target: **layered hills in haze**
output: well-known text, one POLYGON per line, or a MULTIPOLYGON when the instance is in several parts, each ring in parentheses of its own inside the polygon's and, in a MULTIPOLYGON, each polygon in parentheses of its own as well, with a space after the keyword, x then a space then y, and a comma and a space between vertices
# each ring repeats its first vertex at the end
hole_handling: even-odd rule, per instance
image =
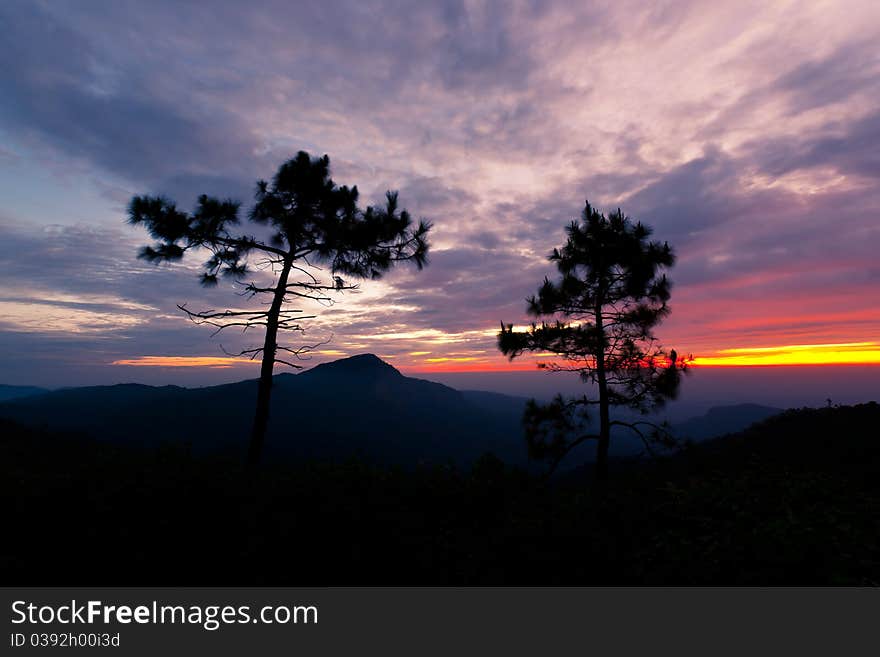
MULTIPOLYGON (((438 383, 407 377, 374 355, 366 354, 319 365, 300 374, 282 374, 275 376, 266 458, 337 460, 352 458, 383 464, 413 465, 422 462, 468 464, 486 452, 492 452, 507 462, 522 465, 528 460, 520 422, 524 400, 500 395, 461 392, 438 383)), ((188 446, 194 451, 243 451, 253 414, 257 385, 254 380, 224 385, 191 389, 174 386, 157 387, 135 384, 72 388, 19 398, 0 405, 0 416, 31 426, 84 433, 100 439, 147 445, 163 443, 188 446)))
POLYGON ((32 396, 46 392, 46 389, 33 386, 0 385, 0 402, 32 396))
MULTIPOLYGON (((489 451, 510 465, 529 466, 522 424, 525 399, 491 392, 457 390, 441 384, 406 376, 371 353, 319 365, 298 374, 275 375, 265 459, 339 461, 354 458, 374 464, 412 466, 423 462, 467 466, 489 451)), ((166 444, 190 449, 195 453, 226 452, 237 458, 243 454, 253 415, 257 385, 255 379, 231 384, 199 388, 129 384, 61 389, 54 391, 18 386, 0 386, 0 416, 28 426, 84 434, 101 440, 146 446, 166 444)), ((774 408, 748 404, 710 409, 706 415, 686 421, 674 428, 678 437, 699 440, 742 430, 781 411, 774 408)), ((631 436, 615 435, 612 452, 619 457, 640 453, 643 445, 631 436)), ((571 464, 592 460, 592 449, 584 449, 571 464)))

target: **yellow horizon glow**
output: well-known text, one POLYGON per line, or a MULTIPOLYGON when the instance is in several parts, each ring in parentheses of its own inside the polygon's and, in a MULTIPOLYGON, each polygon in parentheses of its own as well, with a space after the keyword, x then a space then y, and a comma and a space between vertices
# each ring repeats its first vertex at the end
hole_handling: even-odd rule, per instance
POLYGON ((720 350, 714 356, 695 357, 691 364, 699 366, 761 366, 784 365, 835 365, 880 364, 880 343, 872 342, 855 342, 851 343, 801 344, 767 347, 754 347, 736 348, 720 350))
MULTIPOLYGON (((742 347, 719 350, 708 356, 696 356, 688 364, 703 367, 752 366, 846 365, 880 365, 880 342, 852 342, 847 343, 797 344, 776 346, 742 347)), ((552 360, 554 354, 532 354, 530 358, 506 363, 502 365, 471 358, 470 362, 460 362, 467 359, 445 358, 426 359, 406 366, 407 371, 428 373, 435 372, 497 372, 535 370, 535 361, 544 358, 552 360)))
MULTIPOLYGON (((796 344, 776 346, 738 347, 719 350, 706 356, 695 356, 689 364, 700 367, 830 365, 880 365, 880 342, 852 342, 848 343, 796 344)), ((401 357, 407 359, 396 366, 403 370, 411 373, 450 372, 498 372, 535 370, 537 360, 552 358, 553 354, 534 354, 515 362, 498 363, 488 356, 457 356, 454 352, 446 357, 441 353, 425 358, 433 352, 410 352, 402 354, 386 354, 381 356, 385 361, 401 357)), ((197 368, 228 369, 243 365, 256 364, 261 361, 232 357, 196 356, 140 356, 135 358, 114 360, 111 365, 138 367, 197 368)), ((339 350, 322 350, 317 355, 332 357, 341 357, 350 352, 339 350)))
POLYGON ((478 360, 476 357, 437 357, 431 358, 424 359, 424 363, 432 364, 437 363, 453 363, 458 362, 463 363, 472 362, 478 360))
POLYGON ((122 359, 113 361, 111 365, 142 367, 205 367, 217 369, 225 369, 244 364, 258 364, 260 360, 252 360, 233 357, 178 356, 142 356, 132 359, 122 359))

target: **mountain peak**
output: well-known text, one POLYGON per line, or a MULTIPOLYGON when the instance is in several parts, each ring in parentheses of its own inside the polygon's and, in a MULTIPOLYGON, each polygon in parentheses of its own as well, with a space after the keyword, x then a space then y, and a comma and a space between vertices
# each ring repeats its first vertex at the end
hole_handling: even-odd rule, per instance
POLYGON ((369 376, 378 376, 385 375, 402 376, 398 370, 377 356, 369 354, 361 354, 318 365, 303 373, 309 375, 317 373, 340 375, 369 376))

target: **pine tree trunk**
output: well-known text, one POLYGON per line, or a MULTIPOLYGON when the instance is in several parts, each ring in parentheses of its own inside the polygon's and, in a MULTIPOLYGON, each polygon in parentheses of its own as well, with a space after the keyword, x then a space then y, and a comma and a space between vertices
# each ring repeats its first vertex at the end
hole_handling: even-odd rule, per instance
POLYGON ((597 446, 595 474, 598 487, 603 487, 607 481, 608 477, 608 455, 610 443, 610 423, 609 408, 606 382, 604 368, 600 367, 598 374, 600 428, 597 446))
POLYGON ((597 304, 595 315, 595 325, 602 339, 596 354, 596 367, 599 401, 600 427, 596 456, 595 477, 597 489, 604 490, 608 477, 608 455, 610 443, 610 421, 608 391, 604 357, 604 335, 603 318, 601 310, 601 304, 597 304))
POLYGON ((280 312, 285 298, 286 288, 292 262, 285 259, 276 287, 272 303, 268 312, 260 375, 255 413, 250 438, 248 452, 248 465, 254 467, 259 464, 265 439, 270 413, 270 407, 275 357, 277 349, 277 335, 280 312))

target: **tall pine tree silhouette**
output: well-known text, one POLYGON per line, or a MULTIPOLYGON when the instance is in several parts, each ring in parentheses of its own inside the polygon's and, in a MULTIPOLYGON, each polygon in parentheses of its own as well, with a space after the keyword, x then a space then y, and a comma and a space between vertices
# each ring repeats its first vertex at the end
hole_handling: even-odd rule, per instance
POLYGON ((283 346, 278 341, 279 331, 304 332, 303 322, 314 317, 288 305, 292 301, 331 302, 335 293, 356 287, 350 279, 378 278, 396 264, 408 260, 420 269, 427 263, 429 223, 421 221, 415 225, 407 211, 399 209, 397 192, 387 192, 385 207, 359 208, 357 187, 338 186, 330 176, 329 156, 314 158, 302 151, 281 165, 271 182, 259 181, 249 222, 268 228, 268 236, 263 240, 242 231, 239 215, 240 202, 200 196, 194 213, 179 211, 173 201, 162 197, 135 196, 128 206, 128 221, 135 225, 144 225, 156 243, 141 250, 140 256, 152 262, 179 261, 188 251, 202 249, 210 253, 200 278, 204 286, 216 285, 220 276, 239 282, 246 295, 268 297, 268 309, 194 312, 179 306, 194 322, 217 327, 217 332, 229 327, 264 328, 263 346, 241 351, 235 356, 262 357, 258 393, 248 452, 248 462, 253 465, 259 462, 268 424, 274 364, 279 363, 299 368, 295 361, 315 345, 283 346), (256 256, 275 273, 274 282, 267 284, 243 281, 250 263, 256 256), (321 279, 320 263, 329 268, 330 280, 321 279))
POLYGON ((668 244, 649 240, 651 229, 626 217, 619 209, 607 217, 586 203, 581 219, 568 225, 566 243, 549 256, 560 274, 557 282, 545 278, 536 295, 528 299, 528 313, 544 320, 522 333, 503 323, 498 338, 499 349, 512 360, 525 352, 550 353, 556 358, 537 365, 546 370, 577 372, 583 381, 594 386, 594 391, 581 397, 566 399, 560 396, 547 406, 529 402, 524 419, 531 456, 550 461, 554 469, 573 448, 591 439, 597 441, 595 477, 600 484, 607 479, 611 427, 624 426, 643 439, 649 450, 656 441, 668 442, 673 439, 664 427, 647 421, 628 422, 610 417, 611 407, 625 407, 648 413, 676 396, 686 361, 674 351, 664 351, 652 331, 669 313, 670 283, 663 271, 674 264, 674 254, 668 244), (598 432, 591 431, 594 407, 598 409, 598 432))

